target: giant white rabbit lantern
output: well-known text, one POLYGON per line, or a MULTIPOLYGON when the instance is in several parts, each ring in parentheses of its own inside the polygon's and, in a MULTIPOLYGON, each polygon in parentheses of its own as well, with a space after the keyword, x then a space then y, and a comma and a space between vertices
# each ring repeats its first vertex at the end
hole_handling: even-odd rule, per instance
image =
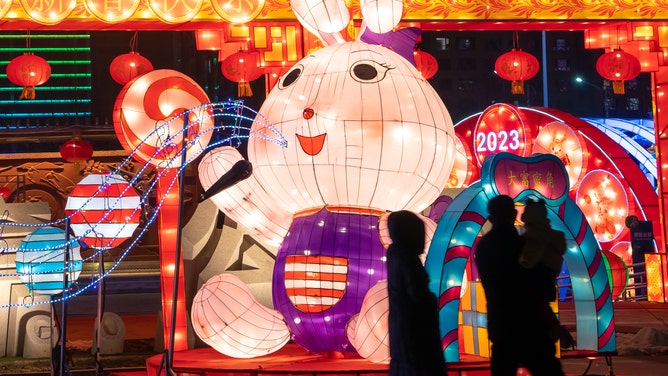
MULTIPOLYGON (((420 212, 437 198, 448 180, 454 159, 455 139, 453 124, 445 106, 435 91, 408 60, 383 46, 354 41, 331 44, 305 57, 282 76, 260 109, 254 130, 261 131, 261 124, 272 123, 286 138, 289 144, 284 148, 260 138, 248 139, 248 158, 254 167, 252 177, 212 197, 220 209, 255 233, 257 237, 272 244, 280 244, 273 274, 273 305, 282 315, 294 341, 311 352, 357 352, 348 337, 347 328, 349 321, 362 322, 365 312, 360 312, 366 295, 372 287, 386 278, 385 247, 379 233, 381 217, 389 212, 404 209, 420 212)), ((200 165, 200 179, 205 189, 211 186, 227 169, 242 156, 233 147, 222 147, 205 156, 200 165)), ((320 29, 322 42, 343 40, 320 29)), ((356 344, 362 342, 359 325, 351 325, 356 344)), ((209 331, 222 332, 224 323, 216 320, 209 331)), ((204 320, 193 317, 201 327, 204 320)), ((305 25, 310 30, 318 28, 314 25, 305 25)), ((387 359, 376 353, 375 359, 387 359)), ((388 341, 382 335, 377 341, 388 341)))

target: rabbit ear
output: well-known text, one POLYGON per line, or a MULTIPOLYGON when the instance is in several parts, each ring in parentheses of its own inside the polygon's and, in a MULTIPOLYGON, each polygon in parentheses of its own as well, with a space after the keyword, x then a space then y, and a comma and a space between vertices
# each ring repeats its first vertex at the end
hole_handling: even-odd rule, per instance
POLYGON ((363 18, 369 29, 375 33, 380 34, 389 32, 396 28, 401 20, 403 13, 403 0, 360 0, 360 7, 363 18))
POLYGON ((346 42, 339 33, 346 28, 350 22, 350 13, 344 1, 340 0, 291 0, 290 4, 295 15, 299 22, 309 31, 313 34, 319 37, 323 44, 328 45, 346 42))

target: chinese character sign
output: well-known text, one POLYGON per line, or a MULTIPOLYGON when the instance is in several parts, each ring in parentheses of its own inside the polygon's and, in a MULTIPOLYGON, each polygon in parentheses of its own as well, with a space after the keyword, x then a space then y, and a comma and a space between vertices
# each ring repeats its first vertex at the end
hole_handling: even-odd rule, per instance
POLYGON ((562 162, 555 156, 551 154, 538 154, 528 157, 522 157, 509 153, 499 153, 487 157, 483 164, 481 178, 484 189, 492 191, 494 195, 503 194, 513 197, 516 201, 520 201, 525 197, 530 195, 542 197, 553 206, 559 205, 567 196, 569 188, 568 175, 562 162))

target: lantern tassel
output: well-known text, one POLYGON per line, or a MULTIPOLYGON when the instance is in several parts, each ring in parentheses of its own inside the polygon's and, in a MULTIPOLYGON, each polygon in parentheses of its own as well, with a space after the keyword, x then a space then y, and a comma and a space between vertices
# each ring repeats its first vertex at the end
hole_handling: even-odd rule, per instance
POLYGON ((249 83, 247 82, 239 82, 238 85, 238 97, 251 97, 253 94, 252 90, 249 83))
POLYGON ((624 80, 613 80, 612 83, 613 93, 616 94, 621 94, 621 95, 625 94, 624 80))
POLYGON ((522 80, 513 80, 511 83, 511 93, 514 94, 524 94, 524 81, 522 80))
POLYGON ((23 89, 19 97, 20 100, 31 100, 35 99, 36 94, 33 86, 25 86, 27 87, 23 87, 23 89))

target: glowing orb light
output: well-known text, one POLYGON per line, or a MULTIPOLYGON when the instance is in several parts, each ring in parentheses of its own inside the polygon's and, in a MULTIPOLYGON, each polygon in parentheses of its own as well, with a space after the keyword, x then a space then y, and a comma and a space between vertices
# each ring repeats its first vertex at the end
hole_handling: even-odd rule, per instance
POLYGON ((271 353, 282 347, 290 338, 290 334, 280 314, 263 306, 256 301, 250 290, 237 276, 225 273, 211 278, 203 285, 195 296, 192 307, 191 319, 194 331, 203 341, 216 350, 226 355, 237 358, 251 358, 271 353))
POLYGON ((62 292, 64 285, 64 271, 68 270, 68 287, 77 279, 82 269, 82 259, 80 253, 80 247, 76 241, 72 241, 69 246, 67 267, 65 267, 66 245, 66 234, 64 230, 53 227, 42 227, 27 235, 21 243, 16 252, 16 270, 22 283, 35 293, 52 296, 62 292))
MULTIPOLYGON (((165 168, 178 166, 169 164, 172 159, 176 157, 181 149, 184 121, 183 112, 210 102, 204 90, 192 79, 176 70, 160 69, 143 74, 125 85, 117 97, 114 108, 113 115, 115 132, 124 149, 140 162, 148 163, 165 168), (180 121, 164 122, 177 115, 181 115, 180 121)), ((213 127, 212 111, 206 107, 188 112, 187 122, 191 125, 186 132, 187 151, 186 159, 193 158, 207 146, 212 134, 209 130, 213 127)))
POLYGON ((115 174, 90 174, 80 181, 74 188, 67 199, 65 211, 70 218, 70 226, 75 234, 80 237, 89 246, 98 248, 119 246, 122 242, 131 237, 139 224, 141 211, 141 201, 137 192, 122 176, 115 174))

